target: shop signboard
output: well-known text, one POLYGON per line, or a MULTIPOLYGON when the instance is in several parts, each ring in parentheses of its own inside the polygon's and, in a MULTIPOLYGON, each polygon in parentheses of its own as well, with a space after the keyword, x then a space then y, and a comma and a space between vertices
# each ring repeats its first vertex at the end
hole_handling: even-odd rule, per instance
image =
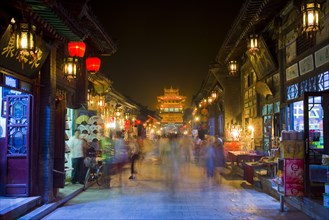
POLYGON ((246 54, 250 61, 252 66, 256 73, 259 80, 263 78, 267 75, 273 72, 276 68, 276 66, 268 48, 267 47, 265 42, 263 38, 259 38, 259 47, 260 49, 258 53, 252 54, 248 52, 246 52, 246 54))
POLYGON ((47 48, 46 43, 40 40, 38 41, 37 48, 36 52, 32 54, 20 52, 16 50, 15 45, 15 37, 13 34, 12 25, 9 25, 5 32, 0 40, 0 60, 1 66, 31 78, 37 77, 38 70, 40 70, 48 55, 49 51, 47 48))

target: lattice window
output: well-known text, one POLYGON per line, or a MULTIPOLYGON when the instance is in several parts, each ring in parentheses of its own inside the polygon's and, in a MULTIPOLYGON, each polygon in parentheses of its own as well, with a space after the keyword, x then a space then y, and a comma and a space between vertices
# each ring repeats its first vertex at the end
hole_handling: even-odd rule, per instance
POLYGON ((320 91, 328 90, 329 88, 329 73, 327 70, 326 72, 318 75, 318 82, 317 80, 319 88, 317 89, 320 91))
POLYGON ((287 87, 287 100, 291 100, 297 98, 298 98, 298 83, 291 85, 287 87))

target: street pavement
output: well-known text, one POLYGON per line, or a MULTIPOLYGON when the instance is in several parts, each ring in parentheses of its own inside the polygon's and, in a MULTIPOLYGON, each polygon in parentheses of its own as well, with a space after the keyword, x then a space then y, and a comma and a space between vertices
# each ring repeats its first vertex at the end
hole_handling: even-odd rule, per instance
POLYGON ((108 189, 100 187, 95 184, 48 215, 44 219, 150 219, 190 219, 261 219, 291 219, 302 220, 311 218, 299 211, 290 207, 285 207, 285 212, 280 212, 280 205, 278 201, 272 197, 262 192, 258 191, 237 176, 232 174, 226 169, 218 169, 215 177, 211 182, 207 179, 203 167, 195 165, 194 163, 185 163, 180 165, 178 170, 177 176, 168 175, 166 171, 166 166, 149 161, 145 161, 138 165, 138 172, 136 180, 129 180, 129 166, 121 173, 121 179, 119 174, 112 177, 111 188, 108 189))

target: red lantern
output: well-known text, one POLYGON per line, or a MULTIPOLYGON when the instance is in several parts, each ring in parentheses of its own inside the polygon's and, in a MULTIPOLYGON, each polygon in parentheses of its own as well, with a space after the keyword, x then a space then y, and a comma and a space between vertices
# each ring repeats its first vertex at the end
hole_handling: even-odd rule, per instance
POLYGON ((81 41, 82 42, 69 42, 68 44, 68 48, 69 56, 72 57, 80 57, 80 58, 84 57, 86 47, 85 43, 81 41))
POLYGON ((94 74, 99 71, 100 67, 101 61, 98 57, 88 57, 86 60, 86 67, 88 71, 92 74, 94 74))

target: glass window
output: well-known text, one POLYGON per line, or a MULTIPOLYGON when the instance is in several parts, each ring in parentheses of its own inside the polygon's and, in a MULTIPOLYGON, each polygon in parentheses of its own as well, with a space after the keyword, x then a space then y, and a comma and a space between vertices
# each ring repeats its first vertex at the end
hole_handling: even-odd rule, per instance
POLYGON ((293 130, 298 131, 303 131, 304 129, 304 117, 303 110, 304 112, 303 105, 303 101, 293 102, 293 113, 292 124, 293 130))
POLYGON ((268 114, 272 114, 273 112, 273 104, 269 104, 268 107, 268 114))
POLYGON ((262 108, 262 113, 263 117, 265 115, 267 115, 267 105, 264 105, 262 108))
POLYGON ((287 100, 291 100, 297 98, 298 98, 298 85, 297 83, 292 85, 291 85, 287 87, 287 100))
POLYGON ((318 75, 318 81, 319 91, 321 91, 328 90, 329 88, 329 73, 327 70, 325 73, 321 74, 318 75))
POLYGON ((275 103, 274 104, 274 113, 279 113, 280 111, 280 102, 279 101, 275 103))

